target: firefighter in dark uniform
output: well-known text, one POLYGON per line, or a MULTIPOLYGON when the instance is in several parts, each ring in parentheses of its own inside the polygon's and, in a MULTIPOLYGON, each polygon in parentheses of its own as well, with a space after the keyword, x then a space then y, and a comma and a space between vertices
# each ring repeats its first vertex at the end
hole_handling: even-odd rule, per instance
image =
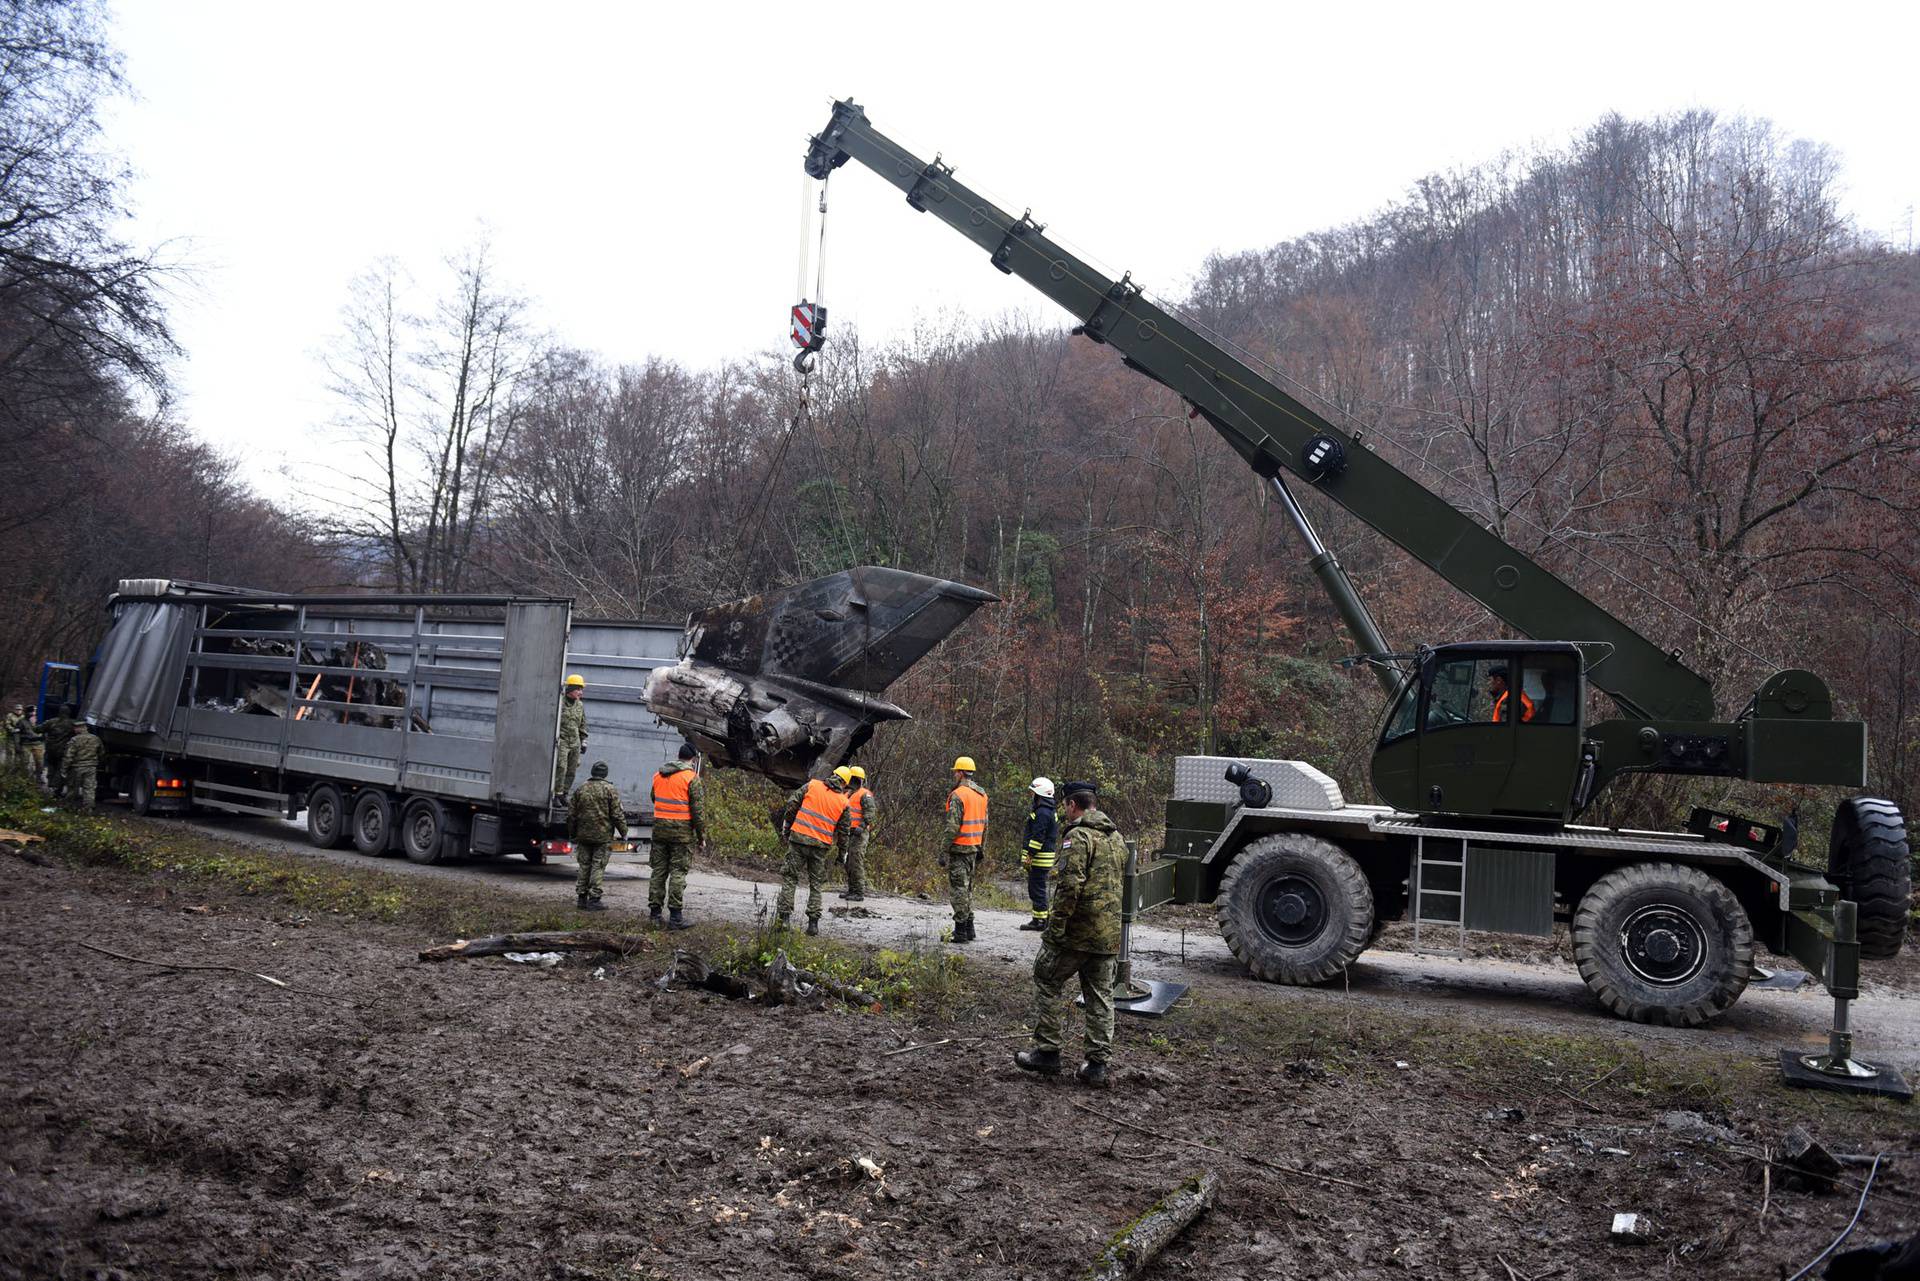
POLYGON ((1037 777, 1031 784, 1032 802, 1025 829, 1022 862, 1027 871, 1031 919, 1019 928, 1026 931, 1043 931, 1049 918, 1048 901, 1048 882, 1055 866, 1058 836, 1054 783, 1047 777, 1037 777))

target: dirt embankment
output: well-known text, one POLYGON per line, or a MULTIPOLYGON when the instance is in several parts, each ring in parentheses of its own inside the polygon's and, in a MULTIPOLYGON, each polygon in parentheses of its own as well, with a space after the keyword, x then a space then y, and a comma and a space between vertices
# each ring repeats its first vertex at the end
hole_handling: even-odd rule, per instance
MULTIPOLYGON (((1913 1148, 1910 1107, 1783 1092, 1754 1061, 1641 1050, 1603 1038, 1525 1038, 1379 1014, 1204 1001, 1164 1022, 1122 1020, 1117 1089, 1106 1095, 1021 1075, 1009 1061, 1018 1039, 965 1040, 894 1053, 939 1038, 1016 1036, 1025 994, 989 972, 952 1020, 753 1004, 655 987, 668 952, 540 969, 494 960, 420 964, 418 927, 291 914, 284 902, 167 875, 30 865, 0 856, 0 1031, 10 1052, 0 1071, 0 1276, 345 1278, 1064 1277, 1087 1263, 1110 1235, 1188 1173, 1213 1165, 1225 1178, 1218 1205, 1146 1275, 1240 1278, 1772 1276, 1814 1257, 1851 1214, 1862 1169, 1834 1196, 1761 1185, 1757 1158, 1794 1120, 1808 1120, 1841 1151, 1913 1148), (245 972, 155 970, 75 948, 79 939, 137 957, 234 966, 245 972), (1650 1214, 1657 1236, 1642 1247, 1607 1242, 1614 1211, 1650 1214)), ((1920 1167, 1902 1160, 1882 1169, 1858 1231, 1862 1241, 1920 1230, 1920 1167)))

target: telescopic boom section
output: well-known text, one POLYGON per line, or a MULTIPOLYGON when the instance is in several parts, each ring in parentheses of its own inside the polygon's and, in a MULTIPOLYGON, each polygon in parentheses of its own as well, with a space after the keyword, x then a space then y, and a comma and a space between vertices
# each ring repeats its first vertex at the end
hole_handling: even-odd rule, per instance
POLYGON ((911 206, 938 218, 978 245, 1000 270, 1018 276, 1079 319, 1078 333, 1116 347, 1130 366, 1181 395, 1263 477, 1286 471, 1307 481, 1527 637, 1593 643, 1589 679, 1635 717, 1702 722, 1714 718, 1712 690, 1706 679, 1373 452, 1362 432, 1345 433, 1211 340, 1147 299, 1128 277, 1112 281, 1047 237, 1026 213, 1016 218, 955 180, 952 166, 920 160, 873 128, 861 107, 849 100, 837 102, 827 127, 813 139, 806 160, 807 173, 821 179, 853 158, 902 190, 911 206))

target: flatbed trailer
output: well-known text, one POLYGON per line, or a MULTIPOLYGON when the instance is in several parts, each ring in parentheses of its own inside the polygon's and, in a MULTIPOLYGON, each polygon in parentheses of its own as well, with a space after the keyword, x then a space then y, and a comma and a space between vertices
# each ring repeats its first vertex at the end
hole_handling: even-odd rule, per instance
POLYGON ((108 628, 86 674, 83 713, 107 747, 106 784, 129 795, 136 813, 185 813, 195 809, 306 820, 310 840, 326 848, 347 843, 372 856, 400 851, 416 861, 518 853, 534 861, 565 848, 565 812, 552 795, 564 677, 575 672, 585 677, 589 735, 579 777, 597 760, 605 760, 639 837, 651 821, 650 778, 682 741, 648 710, 644 688, 653 669, 675 663, 683 628, 663 623, 574 620, 569 599, 446 595, 284 595, 162 580, 128 580, 108 603, 108 628))

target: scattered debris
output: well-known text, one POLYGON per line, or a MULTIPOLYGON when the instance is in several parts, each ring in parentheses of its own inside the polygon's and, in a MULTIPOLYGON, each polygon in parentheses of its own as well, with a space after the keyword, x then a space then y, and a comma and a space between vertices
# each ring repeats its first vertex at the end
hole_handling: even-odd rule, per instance
POLYGON ((1688 1111, 1668 1111, 1659 1117, 1659 1125, 1682 1136, 1703 1142, 1727 1144, 1741 1142, 1740 1136, 1728 1127, 1709 1120, 1698 1112, 1688 1111))
POLYGON ((418 954, 421 961, 436 962, 452 959, 523 953, 572 951, 609 952, 624 956, 652 949, 652 942, 644 936, 593 930, 575 930, 504 934, 469 940, 457 940, 453 943, 427 949, 418 954))
POLYGON ((1186 1180, 1137 1218, 1113 1239, 1085 1275, 1086 1281, 1124 1281, 1140 1274, 1157 1254, 1210 1207, 1218 1190, 1219 1177, 1216 1171, 1208 1170, 1186 1180))
POLYGON ((865 919, 886 919, 883 914, 858 905, 849 906, 834 906, 827 909, 829 915, 838 918, 865 919))
POLYGON ((1643 1245, 1652 1240, 1653 1232, 1651 1220, 1646 1215, 1635 1213, 1616 1213, 1612 1220, 1610 1237, 1616 1244, 1643 1245))
POLYGON ((563 958, 561 952, 548 952, 508 952, 504 954, 506 960, 514 963, 535 965, 544 968, 558 967, 563 958))
POLYGON ((830 996, 859 1007, 877 1006, 878 999, 858 988, 793 965, 783 949, 776 953, 771 963, 740 978, 715 969, 698 954, 676 949, 673 965, 659 979, 659 989, 666 992, 676 987, 709 990, 734 999, 761 999, 769 1006, 791 1005, 818 995, 830 996))
POLYGON ((1604 1156, 1609 1156, 1623 1158, 1629 1157, 1630 1153, 1625 1149, 1617 1147, 1606 1147, 1598 1149, 1598 1154, 1604 1156))
POLYGON ((333 993, 298 987, 272 976, 229 965, 160 961, 130 956, 77 940, 76 945, 86 950, 126 962, 170 970, 189 971, 222 971, 258 979, 275 987, 294 992, 331 998, 333 993))
POLYGON ((708 1067, 712 1061, 711 1057, 703 1055, 678 1069, 679 1077, 683 1080, 690 1080, 696 1077, 708 1067))
POLYGON ((881 1057, 890 1057, 920 1050, 948 1045, 975 1044, 992 1041, 1029 1038, 1032 1032, 1024 1030, 1019 1032, 987 1036, 965 1037, 950 1037, 928 1042, 910 1044, 885 1052, 881 1057))
POLYGON ((1503 1123, 1519 1123, 1525 1121, 1525 1114, 1522 1108, 1515 1107, 1505 1107, 1492 1109, 1484 1113, 1482 1119, 1490 1122, 1503 1123))
POLYGON ((1410 1062, 1403 1060, 1394 1060, 1394 1067, 1399 1070, 1407 1070, 1411 1068, 1410 1062))
POLYGON ((1835 1256, 1825 1275, 1831 1281, 1899 1281, 1903 1278, 1920 1277, 1920 1233, 1903 1240, 1885 1241, 1847 1251, 1835 1256))
POLYGON ((858 1156, 854 1163, 858 1168, 867 1174, 870 1179, 879 1180, 884 1177, 883 1167, 866 1156, 858 1156))
POLYGON ((1785 1135, 1780 1147, 1778 1163, 1783 1169, 1783 1185, 1818 1193, 1832 1192, 1841 1169, 1839 1161, 1803 1126, 1796 1125, 1785 1135))

